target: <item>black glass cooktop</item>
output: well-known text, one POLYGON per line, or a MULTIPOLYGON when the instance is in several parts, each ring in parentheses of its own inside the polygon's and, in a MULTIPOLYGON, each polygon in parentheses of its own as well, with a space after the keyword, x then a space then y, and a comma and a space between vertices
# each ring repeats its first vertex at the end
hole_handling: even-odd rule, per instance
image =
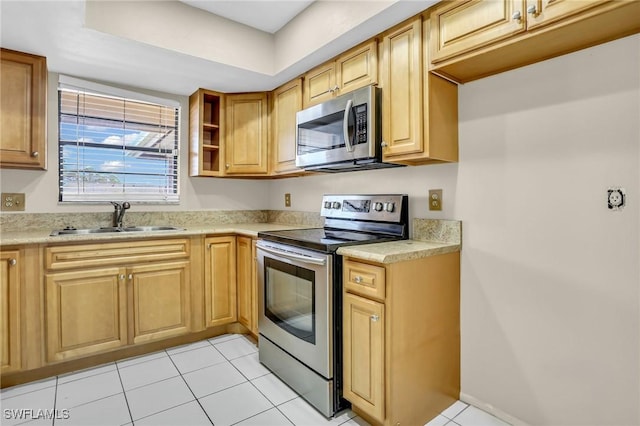
POLYGON ((344 246, 361 244, 396 240, 401 239, 401 237, 343 230, 336 230, 321 228, 312 228, 308 229, 301 229, 259 232, 258 237, 264 240, 278 242, 304 248, 330 253, 335 252, 339 247, 344 246))

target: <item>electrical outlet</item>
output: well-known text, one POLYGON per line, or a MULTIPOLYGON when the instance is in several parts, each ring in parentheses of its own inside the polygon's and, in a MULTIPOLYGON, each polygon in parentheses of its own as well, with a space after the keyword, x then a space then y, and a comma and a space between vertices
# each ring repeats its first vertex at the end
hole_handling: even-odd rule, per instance
POLYGON ((608 208, 615 211, 622 210, 625 204, 625 192, 624 188, 617 187, 613 187, 608 189, 607 194, 607 200, 608 208))
POLYGON ((429 210, 436 211, 441 211, 442 209, 442 189, 438 189, 434 190, 429 190, 429 195, 428 199, 429 205, 429 210))
POLYGON ((289 193, 285 193, 285 197, 284 195, 285 201, 285 207, 291 207, 291 194, 289 193))
POLYGON ((25 211, 25 193, 1 193, 1 211, 25 211))

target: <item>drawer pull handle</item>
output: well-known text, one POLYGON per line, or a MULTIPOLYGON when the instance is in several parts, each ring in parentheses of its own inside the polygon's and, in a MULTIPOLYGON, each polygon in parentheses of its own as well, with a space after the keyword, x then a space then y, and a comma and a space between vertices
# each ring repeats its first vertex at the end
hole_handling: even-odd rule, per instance
POLYGON ((379 320, 379 316, 377 315, 371 315, 371 317, 370 318, 372 322, 377 322, 379 320))
POLYGON ((363 280, 361 276, 355 276, 354 278, 354 282, 358 284, 362 283, 363 280))
POLYGON ((8 264, 11 266, 15 266, 17 264, 17 260, 14 258, 8 260, 8 264))

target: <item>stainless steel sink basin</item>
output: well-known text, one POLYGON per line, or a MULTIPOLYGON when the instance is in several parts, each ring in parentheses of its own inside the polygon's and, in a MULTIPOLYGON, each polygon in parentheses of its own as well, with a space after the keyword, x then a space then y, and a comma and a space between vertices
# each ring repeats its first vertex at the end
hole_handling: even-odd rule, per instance
POLYGON ((136 226, 134 227, 128 227, 122 228, 122 232, 142 232, 163 231, 167 231, 184 230, 184 228, 180 228, 172 226, 136 226))
POLYGON ((115 227, 86 228, 86 229, 67 228, 53 231, 49 236, 70 235, 94 234, 101 233, 131 232, 143 232, 166 231, 171 231, 182 230, 185 228, 181 228, 172 226, 137 226, 133 227, 127 227, 123 228, 115 227))

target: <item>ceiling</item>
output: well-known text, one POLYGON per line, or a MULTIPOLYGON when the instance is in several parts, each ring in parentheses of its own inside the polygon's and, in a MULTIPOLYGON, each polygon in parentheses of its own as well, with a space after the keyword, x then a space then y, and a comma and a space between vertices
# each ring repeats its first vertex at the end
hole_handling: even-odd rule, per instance
POLYGON ((310 5, 315 0, 277 1, 251 1, 207 0, 180 0, 181 2, 208 12, 228 19, 273 34, 279 30, 296 16, 310 5))
POLYGON ((180 95, 189 95, 200 87, 225 92, 238 92, 271 90, 351 47, 428 8, 439 0, 365 0, 345 1, 323 0, 260 1, 144 0, 133 1, 81 0, 0 0, 0 39, 1 47, 46 56, 49 71, 122 86, 180 95))

